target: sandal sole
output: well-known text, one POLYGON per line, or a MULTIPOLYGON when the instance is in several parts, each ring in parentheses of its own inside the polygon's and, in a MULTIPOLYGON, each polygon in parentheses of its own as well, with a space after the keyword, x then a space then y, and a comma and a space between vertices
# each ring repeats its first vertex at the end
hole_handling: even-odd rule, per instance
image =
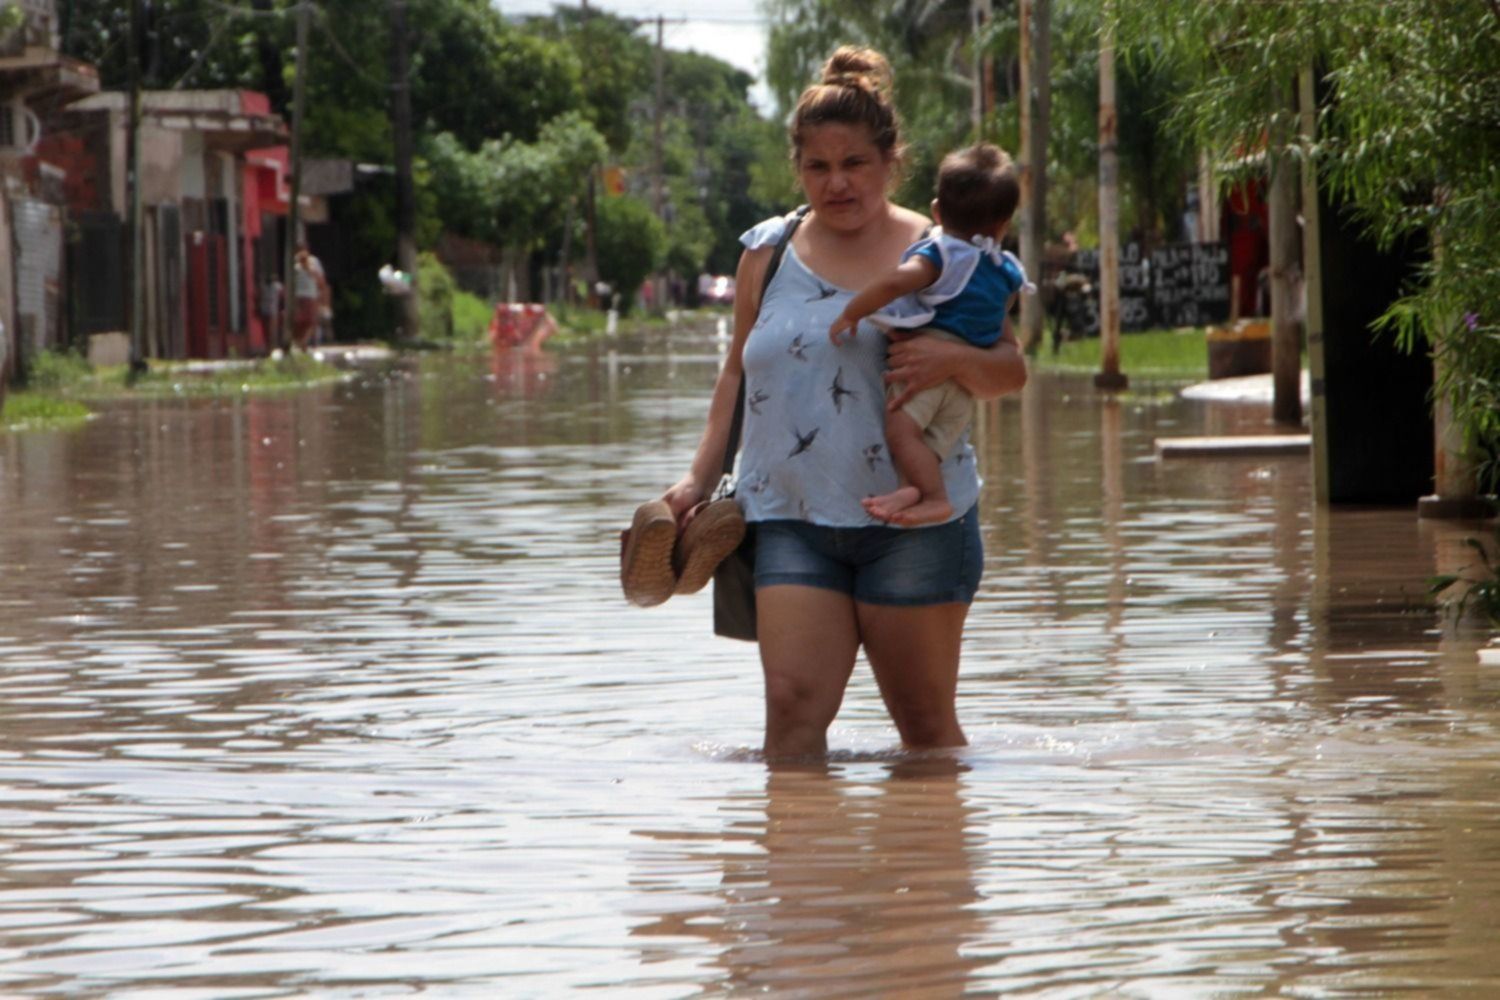
POLYGON ((679 595, 695 593, 706 586, 720 563, 739 546, 746 533, 746 523, 738 506, 733 500, 720 500, 708 505, 691 522, 683 533, 673 554, 673 566, 678 576, 674 593, 679 595))
POLYGON ((672 554, 677 535, 676 524, 665 504, 645 504, 637 510, 622 553, 621 582, 626 599, 637 606, 650 607, 664 603, 673 593, 677 582, 672 563, 672 554))

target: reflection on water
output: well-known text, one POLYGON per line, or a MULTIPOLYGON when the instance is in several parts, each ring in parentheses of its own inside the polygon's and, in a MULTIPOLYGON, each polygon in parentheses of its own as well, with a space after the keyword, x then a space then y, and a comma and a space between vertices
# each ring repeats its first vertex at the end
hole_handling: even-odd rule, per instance
POLYGON ((436 358, 301 395, 122 406, 76 432, 0 435, 0 993, 179 997, 347 995, 544 996, 587 986, 622 995, 948 996, 1025 991, 1058 996, 1491 994, 1500 983, 1492 901, 1500 888, 1500 683, 1476 663, 1478 637, 1441 618, 1425 599, 1426 576, 1459 568, 1469 527, 1418 523, 1409 510, 1314 510, 1306 462, 1284 459, 1156 461, 1154 437, 1267 429, 1262 410, 1180 402, 1165 388, 1102 401, 1084 381, 1037 378, 1022 398, 984 407, 978 433, 988 566, 967 634, 960 709, 974 746, 954 757, 902 757, 868 671, 856 672, 824 767, 768 770, 744 750, 759 743, 759 675, 752 647, 711 638, 706 593, 641 612, 617 596, 615 533, 636 503, 676 478, 694 446, 721 348, 711 331, 680 330, 531 355, 436 358))
POLYGON ((642 896, 633 933, 653 940, 641 946, 643 965, 672 960, 685 942, 699 938, 712 947, 712 973, 698 980, 705 989, 736 994, 795 992, 802 996, 868 994, 896 988, 904 996, 960 996, 981 960, 965 952, 985 931, 971 855, 970 819, 977 813, 961 796, 959 773, 967 768, 955 758, 916 758, 889 763, 872 781, 855 781, 832 767, 777 768, 768 773, 760 793, 723 803, 727 829, 710 850, 671 831, 636 831, 652 844, 634 852, 638 872, 631 880, 642 896), (696 905, 683 905, 681 873, 713 869, 718 882, 696 905))

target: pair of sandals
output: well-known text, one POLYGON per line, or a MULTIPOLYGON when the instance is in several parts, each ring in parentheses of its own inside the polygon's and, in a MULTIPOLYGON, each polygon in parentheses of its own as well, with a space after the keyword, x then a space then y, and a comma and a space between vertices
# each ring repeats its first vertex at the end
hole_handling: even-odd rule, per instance
POLYGON ((621 584, 627 601, 646 608, 664 603, 670 596, 695 593, 705 587, 721 561, 737 548, 745 536, 746 523, 738 504, 730 498, 698 503, 680 530, 668 504, 658 499, 638 506, 630 528, 621 533, 621 584))

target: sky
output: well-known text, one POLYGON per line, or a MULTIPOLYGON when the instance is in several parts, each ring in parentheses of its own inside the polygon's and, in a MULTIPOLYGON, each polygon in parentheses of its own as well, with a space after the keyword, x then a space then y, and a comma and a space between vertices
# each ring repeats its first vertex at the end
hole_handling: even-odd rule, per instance
MULTIPOLYGON (((695 51, 716 57, 754 75, 757 81, 750 90, 751 99, 763 114, 771 114, 772 102, 764 81, 767 37, 767 21, 757 0, 683 0, 588 0, 591 8, 622 16, 649 19, 661 16, 669 20, 663 29, 666 48, 695 51)), ((549 13, 557 4, 551 0, 496 0, 496 6, 506 15, 549 13)), ((569 0, 567 6, 578 6, 577 0, 569 0)))

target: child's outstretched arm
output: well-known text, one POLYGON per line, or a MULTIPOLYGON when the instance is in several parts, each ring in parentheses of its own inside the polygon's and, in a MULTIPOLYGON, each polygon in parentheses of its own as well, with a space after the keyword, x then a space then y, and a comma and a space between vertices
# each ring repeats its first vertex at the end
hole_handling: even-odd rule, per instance
POLYGON ((938 277, 938 268, 923 256, 914 256, 866 286, 847 303, 843 311, 830 327, 828 336, 836 346, 853 337, 858 321, 877 311, 903 295, 912 293, 933 283, 938 277))

